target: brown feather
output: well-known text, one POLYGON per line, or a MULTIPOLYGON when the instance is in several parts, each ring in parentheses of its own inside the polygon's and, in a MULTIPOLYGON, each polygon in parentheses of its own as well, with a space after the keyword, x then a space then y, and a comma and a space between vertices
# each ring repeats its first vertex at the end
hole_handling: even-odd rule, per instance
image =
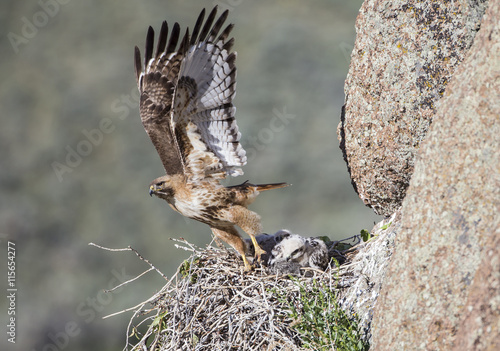
POLYGON ((213 42, 215 39, 223 24, 227 18, 228 14, 228 10, 225 10, 222 14, 217 20, 216 22, 213 26, 208 36, 207 41, 209 42, 213 42))
POLYGON ((203 9, 200 14, 195 25, 193 29, 192 38, 191 36, 190 46, 191 46, 195 44, 205 15, 205 9, 203 9))
POLYGON ((135 61, 134 64, 135 68, 136 78, 138 85, 140 85, 139 79, 140 81, 140 75, 142 71, 141 55, 140 52, 139 48, 136 46, 135 45, 134 57, 135 61))
POLYGON ((156 105, 149 99, 147 94, 143 93, 141 97, 140 108, 142 123, 145 129, 157 151, 164 166, 165 170, 168 175, 180 174, 184 174, 184 167, 181 160, 181 156, 177 148, 172 146, 177 144, 170 128, 170 124, 168 123, 170 106, 156 105))
POLYGON ((160 58, 158 57, 163 53, 165 49, 168 36, 168 25, 166 21, 163 21, 158 40, 156 55, 156 58, 160 58))
POLYGON ((182 40, 179 48, 178 51, 181 55, 185 55, 186 52, 189 48, 189 29, 187 28, 184 36, 182 40))
POLYGON ((205 41, 205 39, 211 27, 216 15, 217 11, 217 6, 215 6, 209 15, 203 28, 197 41, 197 43, 205 41))
POLYGON ((281 188, 287 187, 291 185, 292 184, 282 183, 273 183, 271 184, 262 184, 256 185, 257 190, 260 191, 264 191, 281 188))
POLYGON ((178 23, 176 22, 173 27, 172 32, 170 36, 170 39, 167 46, 166 53, 168 54, 174 52, 179 38, 180 31, 180 27, 178 23))
POLYGON ((152 57, 154 40, 154 31, 152 27, 150 26, 147 33, 145 48, 145 65, 147 66, 152 57))
POLYGON ((243 183, 238 185, 230 186, 227 188, 232 189, 232 188, 241 190, 248 189, 253 189, 259 191, 263 191, 281 188, 283 188, 291 185, 292 184, 284 183, 280 183, 260 184, 256 185, 248 182, 249 181, 247 181, 243 183))
MULTIPOLYGON (((221 41, 225 41, 229 35, 232 30, 234 26, 233 24, 229 24, 224 30, 221 34, 216 40, 216 42, 221 41)), ((230 48, 226 48, 227 51, 229 51, 231 46, 232 46, 232 42, 230 48)), ((233 42, 233 40, 231 37, 230 41, 233 42)), ((228 43, 224 44, 227 45, 227 44, 228 43)))

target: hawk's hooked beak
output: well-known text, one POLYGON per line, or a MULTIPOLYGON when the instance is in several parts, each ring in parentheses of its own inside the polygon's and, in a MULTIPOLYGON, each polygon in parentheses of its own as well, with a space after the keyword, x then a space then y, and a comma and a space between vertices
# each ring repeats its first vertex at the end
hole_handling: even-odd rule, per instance
POLYGON ((150 197, 154 194, 155 190, 154 191, 153 186, 151 186, 149 190, 149 193, 150 197))

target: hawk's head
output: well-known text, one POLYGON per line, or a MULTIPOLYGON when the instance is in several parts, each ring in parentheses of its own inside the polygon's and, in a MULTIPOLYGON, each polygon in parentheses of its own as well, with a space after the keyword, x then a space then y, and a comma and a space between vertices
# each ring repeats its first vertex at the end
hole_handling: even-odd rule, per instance
POLYGON ((152 181, 149 188, 149 192, 150 196, 154 195, 158 197, 166 200, 170 203, 173 199, 176 189, 179 185, 178 183, 177 176, 172 176, 166 175, 155 179, 152 181))
POLYGON ((271 265, 276 262, 287 261, 302 263, 308 260, 308 257, 306 247, 306 239, 298 235, 293 234, 289 234, 284 237, 273 249, 272 252, 272 258, 270 262, 271 265))
POLYGON ((321 239, 311 238, 305 238, 295 234, 291 234, 287 231, 281 231, 282 239, 272 250, 272 257, 269 263, 271 266, 276 265, 280 266, 285 262, 292 262, 296 263, 301 267, 311 267, 323 270, 325 270, 328 264, 328 250, 325 243, 321 239))

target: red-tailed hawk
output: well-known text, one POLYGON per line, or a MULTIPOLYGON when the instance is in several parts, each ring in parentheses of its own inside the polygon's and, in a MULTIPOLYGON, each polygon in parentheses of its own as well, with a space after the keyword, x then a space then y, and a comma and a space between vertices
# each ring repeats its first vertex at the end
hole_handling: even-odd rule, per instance
POLYGON ((137 81, 140 92, 140 113, 142 122, 158 153, 167 174, 156 179, 150 184, 150 194, 166 200, 173 209, 185 216, 209 225, 214 235, 229 244, 241 254, 247 271, 252 268, 245 256, 245 245, 234 225, 237 225, 249 235, 255 247, 255 255, 258 260, 266 252, 258 246, 254 236, 262 232, 259 215, 245 208, 254 200, 260 191, 283 187, 286 183, 255 185, 246 182, 241 185, 226 187, 218 182, 228 175, 235 176, 243 174, 240 167, 246 164, 245 152, 239 142, 240 136, 234 115, 236 110, 232 103, 236 85, 235 52, 230 52, 234 39, 227 39, 234 25, 229 24, 220 32, 228 14, 227 10, 216 20, 217 7, 214 7, 203 26, 205 10, 201 12, 190 36, 188 28, 177 46, 180 36, 180 26, 176 22, 168 39, 168 23, 163 21, 155 53, 153 48, 154 40, 154 31, 150 26, 147 35, 145 49, 145 62, 143 67, 139 48, 135 47, 135 66, 137 81))
POLYGON ((293 266, 299 267, 310 267, 322 270, 326 269, 328 265, 329 259, 327 246, 323 240, 316 238, 306 238, 296 234, 293 234, 286 230, 282 230, 275 234, 279 241, 274 247, 271 252, 271 257, 269 261, 272 270, 279 271, 281 270, 285 272, 293 266))

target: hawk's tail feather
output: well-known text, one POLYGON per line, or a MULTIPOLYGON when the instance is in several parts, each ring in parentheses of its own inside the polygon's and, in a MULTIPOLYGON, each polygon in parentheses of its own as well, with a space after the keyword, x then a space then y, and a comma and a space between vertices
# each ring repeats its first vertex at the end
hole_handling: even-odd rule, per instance
POLYGON ((265 184, 261 184, 255 185, 258 191, 264 191, 274 189, 282 188, 292 185, 284 182, 282 183, 277 183, 265 184))
POLYGON ((243 183, 238 185, 229 186, 228 188, 233 188, 246 189, 251 188, 258 191, 264 191, 268 190, 281 188, 286 187, 291 185, 292 184, 282 183, 261 184, 256 185, 249 183, 248 180, 243 183))

